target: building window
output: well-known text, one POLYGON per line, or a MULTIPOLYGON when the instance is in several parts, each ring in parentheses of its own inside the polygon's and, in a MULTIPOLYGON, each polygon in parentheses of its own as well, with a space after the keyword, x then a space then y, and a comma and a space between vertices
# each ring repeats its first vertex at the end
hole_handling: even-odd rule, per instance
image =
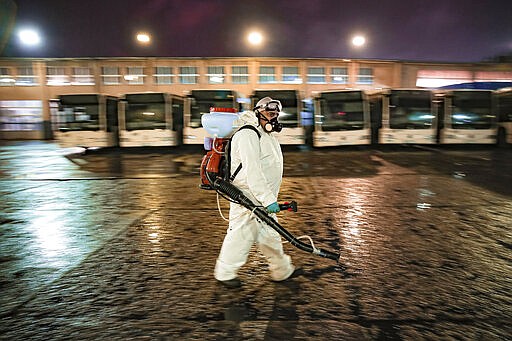
POLYGON ((248 84, 249 82, 249 78, 248 67, 246 66, 232 66, 232 72, 231 77, 233 85, 234 84, 248 84))
POLYGON ((54 85, 56 86, 69 85, 69 78, 66 74, 66 69, 63 67, 52 66, 48 66, 47 69, 47 85, 54 85))
POLYGON ((87 67, 74 67, 73 70, 72 85, 93 85, 95 84, 94 80, 94 76, 92 75, 91 68, 87 67))
POLYGON ((157 66, 156 68, 155 66, 154 82, 159 85, 172 84, 173 72, 173 71, 172 67, 164 66, 157 66))
POLYGON ((275 67, 271 66, 260 66, 259 77, 259 83, 265 84, 266 83, 276 83, 275 67))
POLYGON ((357 78, 357 84, 373 84, 373 69, 371 68, 359 68, 359 72, 357 78))
POLYGON ((11 86, 15 84, 15 79, 12 77, 10 73, 10 69, 5 67, 0 67, 0 86, 11 86))
POLYGON ((283 67, 282 70, 282 81, 283 83, 294 84, 301 84, 302 80, 299 74, 299 68, 297 67, 283 67))
POLYGON ((102 67, 102 80, 104 85, 116 85, 120 84, 121 75, 119 73, 119 68, 117 67, 110 66, 106 67, 102 67))
POLYGON ((180 72, 179 77, 181 85, 182 84, 197 84, 198 80, 197 67, 181 67, 179 68, 180 72))
POLYGON ((307 77, 309 85, 310 84, 322 84, 326 83, 325 68, 323 67, 308 67, 308 72, 307 77))
POLYGON ((132 66, 134 67, 127 67, 127 73, 124 77, 128 84, 133 85, 139 85, 144 84, 144 78, 145 76, 144 71, 144 67, 136 66, 132 66))
POLYGON ((42 101, 36 100, 10 100, 6 101, 0 101, 0 131, 37 131, 41 129, 42 115, 43 114, 42 101))
POLYGON ((30 66, 26 66, 24 67, 18 67, 17 72, 16 85, 27 86, 38 85, 38 82, 36 76, 34 75, 33 68, 30 66))
POLYGON ((331 68, 331 83, 334 84, 347 84, 348 82, 348 69, 345 67, 335 67, 331 68))
POLYGON ((224 66, 208 66, 208 71, 207 75, 209 84, 221 84, 225 83, 225 79, 224 66))

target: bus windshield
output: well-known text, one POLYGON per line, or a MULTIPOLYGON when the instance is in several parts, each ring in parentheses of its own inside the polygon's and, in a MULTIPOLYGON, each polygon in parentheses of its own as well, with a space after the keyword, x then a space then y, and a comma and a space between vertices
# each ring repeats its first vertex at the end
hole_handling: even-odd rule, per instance
POLYGON ((210 107, 223 108, 237 108, 236 101, 236 97, 233 91, 225 91, 203 90, 205 91, 195 90, 197 91, 192 91, 190 109, 190 126, 194 128, 202 127, 201 120, 202 115, 210 112, 210 107))
POLYGON ((452 109, 451 120, 452 127, 456 129, 490 129, 495 121, 495 115, 493 115, 491 109, 492 105, 490 92, 465 91, 453 92, 451 111, 452 109))
POLYGON ((431 93, 428 91, 392 91, 389 101, 389 124, 391 129, 428 129, 432 128, 433 120, 435 116, 432 110, 432 106, 431 93))
POLYGON ((347 93, 341 93, 323 94, 320 100, 321 109, 320 122, 323 131, 356 130, 363 129, 365 125, 364 118, 364 108, 362 94, 361 92, 351 92, 347 93))
POLYGON ((298 109, 297 98, 284 98, 280 100, 282 106, 282 110, 280 114, 278 119, 281 124, 285 127, 296 127, 298 124, 298 109))
POLYGON ((165 99, 163 94, 133 94, 129 95, 126 95, 126 109, 125 118, 126 130, 130 131, 135 130, 143 130, 166 129, 165 104, 165 99))
POLYGON ((59 130, 64 131, 96 131, 100 129, 99 120, 99 106, 98 97, 95 95, 66 95, 60 97, 59 124, 59 130))

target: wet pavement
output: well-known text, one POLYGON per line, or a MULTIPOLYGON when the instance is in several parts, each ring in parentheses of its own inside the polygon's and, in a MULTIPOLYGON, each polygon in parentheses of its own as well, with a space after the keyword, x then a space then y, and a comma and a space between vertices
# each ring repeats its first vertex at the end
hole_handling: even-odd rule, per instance
MULTIPOLYGON (((200 149, 146 150, 111 150, 80 154, 48 142, 4 142, 0 147, 0 289, 0 340, 511 340, 512 286, 512 149, 481 148, 340 148, 303 151, 290 149, 285 151, 285 176, 281 193, 282 201, 293 199, 299 202, 299 212, 280 212, 280 223, 296 236, 309 235, 318 247, 341 252, 340 263, 311 255, 285 244, 285 250, 306 274, 282 284, 270 282, 265 259, 254 250, 239 274, 245 285, 239 289, 227 289, 217 284, 211 275, 227 224, 218 215, 216 196, 213 192, 199 190, 198 166, 203 153, 200 149)), ((221 200, 221 207, 227 215, 227 203, 221 200)))

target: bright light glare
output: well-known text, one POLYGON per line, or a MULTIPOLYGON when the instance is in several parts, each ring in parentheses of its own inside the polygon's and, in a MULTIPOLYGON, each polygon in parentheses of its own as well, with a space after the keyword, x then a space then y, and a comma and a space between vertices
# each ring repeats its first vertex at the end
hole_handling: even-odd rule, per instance
POLYGON ((365 37, 359 35, 354 37, 353 36, 352 43, 353 45, 358 47, 363 46, 366 42, 366 41, 365 37))
POLYGON ((138 33, 136 37, 138 42, 145 43, 149 43, 150 41, 150 36, 148 34, 144 33, 138 33))
POLYGON ((434 115, 426 114, 424 115, 420 115, 419 119, 420 118, 421 119, 432 119, 436 117, 434 115))
POLYGON ((472 118, 468 115, 464 114, 454 114, 452 115, 453 119, 464 120, 468 120, 472 118))
POLYGON ((250 44, 255 45, 259 45, 262 43, 263 39, 263 37, 261 33, 257 32, 250 32, 247 38, 250 44))
POLYGON ((24 29, 20 31, 19 30, 18 36, 22 44, 27 45, 34 46, 39 44, 41 40, 41 39, 37 31, 30 29, 24 29))
POLYGON ((211 76, 210 79, 211 82, 214 83, 222 83, 224 80, 224 78, 220 76, 211 76))

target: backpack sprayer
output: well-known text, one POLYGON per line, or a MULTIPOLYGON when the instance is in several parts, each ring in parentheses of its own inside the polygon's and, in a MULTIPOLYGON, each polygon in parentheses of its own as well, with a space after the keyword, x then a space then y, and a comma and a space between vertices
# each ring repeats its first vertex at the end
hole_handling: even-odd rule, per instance
MULTIPOLYGON (((200 188, 208 190, 214 190, 220 195, 229 201, 242 205, 275 230, 284 238, 293 245, 302 250, 325 258, 329 258, 338 261, 341 254, 328 251, 315 247, 313 241, 307 236, 303 236, 309 238, 311 245, 304 243, 294 236, 290 233, 271 217, 263 207, 255 204, 239 189, 231 183, 229 174, 230 164, 229 147, 230 137, 236 128, 241 129, 233 125, 238 117, 235 109, 225 108, 210 108, 210 113, 202 116, 202 125, 212 137, 205 138, 204 148, 208 151, 201 161, 200 171, 201 183, 200 188)), ((278 205, 281 210, 297 211, 297 203, 294 201, 278 205)))

